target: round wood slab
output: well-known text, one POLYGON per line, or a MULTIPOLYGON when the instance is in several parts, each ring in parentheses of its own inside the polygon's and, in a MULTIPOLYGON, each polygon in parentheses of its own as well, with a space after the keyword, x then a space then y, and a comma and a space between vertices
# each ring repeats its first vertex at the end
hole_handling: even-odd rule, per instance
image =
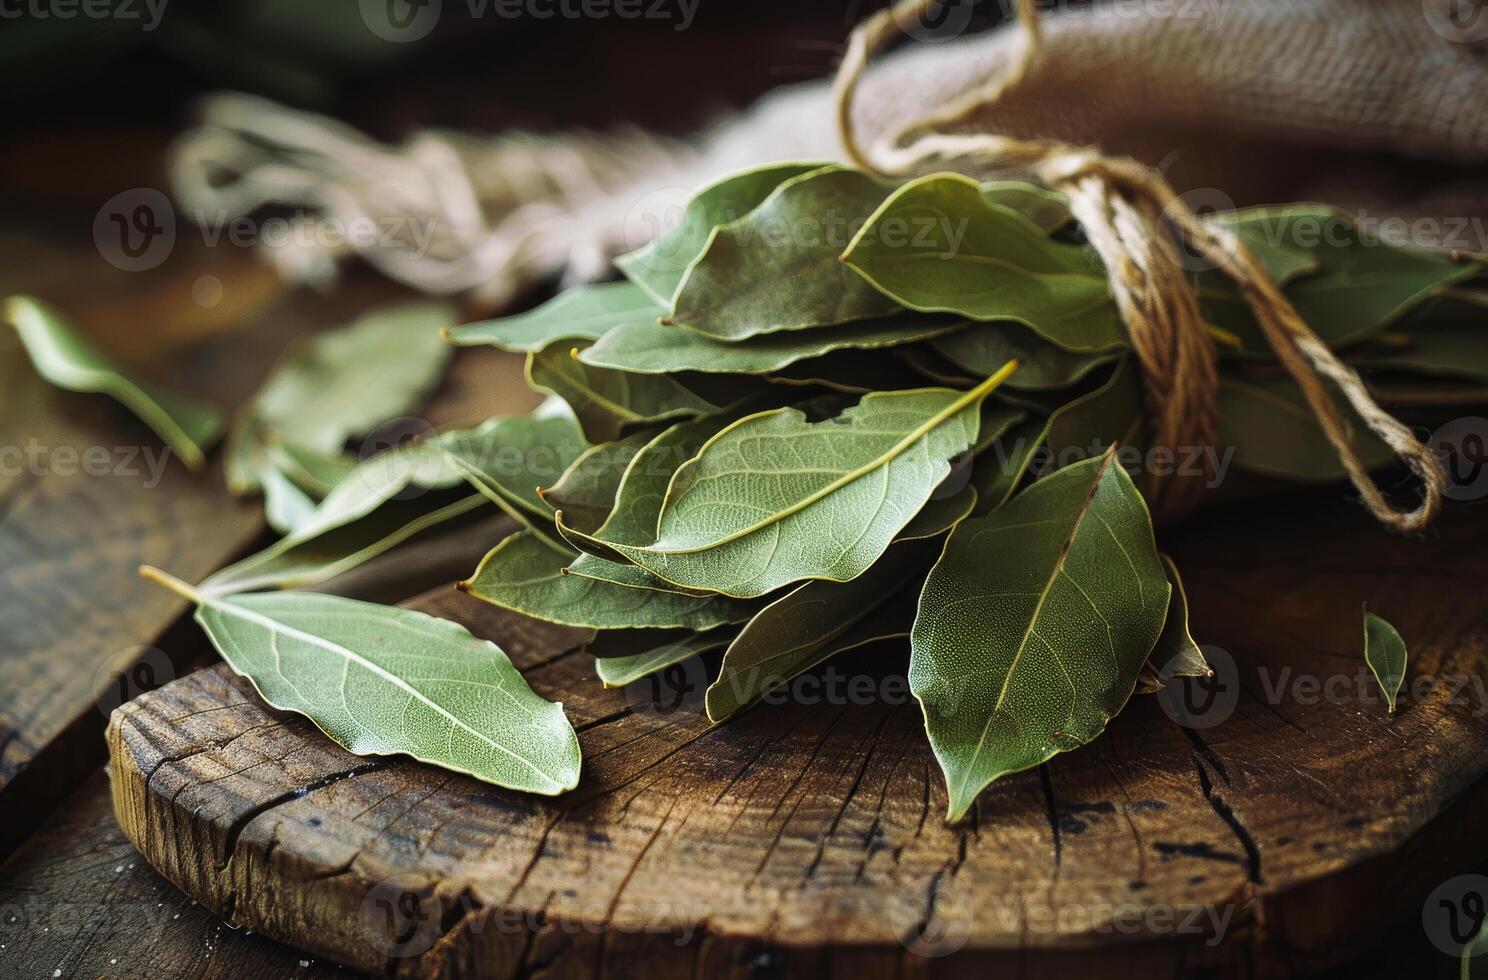
MULTIPOLYGON (((1419 919, 1424 898, 1439 882, 1488 854, 1488 706, 1451 679, 1483 677, 1488 659, 1488 527, 1464 507, 1428 540, 1393 539, 1336 499, 1315 498, 1279 521, 1260 510, 1216 513, 1167 535, 1186 577, 1199 642, 1218 644, 1219 691, 1208 708, 1187 715, 1178 694, 1139 696, 1096 743, 991 786, 965 825, 946 826, 944 785, 902 678, 903 650, 841 656, 785 700, 711 729, 700 711, 701 666, 623 690, 603 690, 573 632, 510 616, 447 588, 415 600, 419 608, 458 620, 502 646, 540 694, 564 701, 584 748, 584 777, 577 791, 556 799, 518 795, 400 757, 355 757, 330 742, 303 718, 271 709, 223 666, 190 675, 117 709, 108 728, 116 816, 144 856, 172 882, 230 920, 362 970, 424 976, 865 976, 934 975, 1129 976, 1145 970, 1255 976, 1326 967, 1365 955, 1393 925, 1419 919), (1413 657, 1400 712, 1392 720, 1361 672, 1361 602, 1397 624, 1413 657)), ((1188 690, 1190 710, 1212 692, 1188 690)))

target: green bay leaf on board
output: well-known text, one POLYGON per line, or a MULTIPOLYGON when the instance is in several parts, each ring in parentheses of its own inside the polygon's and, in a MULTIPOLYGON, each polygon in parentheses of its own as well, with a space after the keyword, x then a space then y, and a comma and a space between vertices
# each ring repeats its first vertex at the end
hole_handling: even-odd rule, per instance
POLYGON ((1022 214, 989 201, 974 180, 954 174, 937 174, 908 182, 887 198, 853 240, 842 261, 900 305, 917 311, 951 313, 982 321, 1009 320, 1021 323, 1058 347, 1079 352, 1108 351, 1127 346, 1125 330, 1109 290, 1104 268, 1089 249, 1056 241, 1022 214), (904 228, 925 229, 925 234, 904 234, 904 228))
POLYGON ((577 349, 559 345, 529 354, 525 373, 532 387, 557 396, 565 401, 579 420, 584 435, 592 444, 613 441, 633 427, 706 415, 718 410, 718 406, 701 397, 670 376, 637 374, 590 366, 579 359, 577 349))
POLYGON ((743 218, 757 207, 784 181, 822 168, 827 164, 816 162, 788 162, 767 165, 732 174, 702 189, 688 201, 677 225, 648 244, 616 259, 616 264, 631 282, 668 310, 689 266, 704 249, 714 228, 743 218))
POLYGON ((596 340, 611 329, 635 323, 653 323, 667 311, 650 295, 632 283, 602 283, 572 287, 534 309, 517 315, 451 327, 446 332, 446 340, 458 346, 490 345, 511 351, 527 353, 542 350, 559 341, 578 342, 596 340))
POLYGON ((886 316, 899 307, 838 262, 852 228, 888 194, 890 187, 858 171, 831 166, 788 179, 747 216, 713 230, 703 251, 691 265, 678 289, 666 324, 691 329, 718 340, 737 341, 767 333, 806 329, 886 316))
POLYGON ((549 702, 533 692, 500 648, 454 623, 412 610, 311 593, 203 594, 150 569, 150 576, 197 603, 196 619, 224 659, 273 706, 302 714, 341 746, 358 755, 403 754, 507 788, 554 796, 578 785, 581 748, 560 704, 549 702))
POLYGON ((706 691, 705 702, 710 722, 721 722, 834 655, 878 639, 907 635, 913 622, 918 590, 904 588, 924 576, 942 546, 938 540, 920 540, 895 544, 865 573, 847 582, 811 581, 797 586, 756 613, 728 646, 718 676, 706 691))
POLYGON ((1170 596, 1169 607, 1163 630, 1140 674, 1137 689, 1139 693, 1154 693, 1164 687, 1172 678, 1194 678, 1211 676, 1212 671, 1190 631, 1187 598, 1176 564, 1165 554, 1159 554, 1172 589, 1170 596))
POLYGON ((539 492, 543 500, 554 511, 562 509, 572 525, 588 532, 596 531, 606 520, 616 504, 616 493, 627 470, 642 449, 651 442, 656 434, 653 430, 639 430, 615 441, 593 446, 576 458, 555 483, 539 492))
POLYGON ((1366 611, 1364 617, 1364 659, 1385 697, 1389 714, 1396 712, 1398 695, 1404 679, 1408 656, 1405 644, 1399 633, 1388 621, 1377 615, 1366 611))
POLYGON ((120 368, 76 331, 52 308, 30 296, 11 296, 5 301, 3 318, 11 323, 38 374, 56 387, 75 392, 105 394, 115 399, 147 425, 193 471, 205 464, 205 454, 222 432, 223 416, 214 406, 130 379, 120 368))
POLYGON ((656 539, 658 521, 669 485, 676 471, 697 453, 707 441, 737 418, 727 413, 722 413, 674 424, 655 436, 636 453, 622 475, 616 489, 613 508, 594 534, 603 540, 626 544, 647 545, 656 539))
POLYGON ((529 528, 507 537, 487 554, 469 580, 460 584, 461 589, 487 602, 528 616, 563 625, 591 629, 678 628, 704 630, 747 619, 757 604, 718 596, 696 596, 620 585, 564 572, 577 553, 529 528))
POLYGON ((870 394, 837 417, 813 423, 798 409, 786 408, 746 417, 718 433, 674 475, 659 518, 657 540, 642 546, 602 540, 573 531, 558 517, 559 530, 575 545, 610 560, 636 564, 672 583, 742 598, 758 597, 794 581, 813 578, 847 580, 864 572, 920 510, 951 469, 951 460, 976 443, 982 402, 1010 370, 1011 366, 973 390, 925 389, 870 394))
POLYGON ((762 334, 740 342, 723 342, 692 331, 653 322, 625 324, 615 328, 579 354, 582 361, 595 366, 636 373, 661 374, 680 372, 763 374, 779 371, 792 364, 843 349, 875 349, 896 346, 947 334, 966 325, 964 318, 900 314, 873 320, 858 321, 810 330, 762 334))
POLYGON ((446 303, 422 301, 377 308, 345 326, 296 342, 278 361, 257 393, 235 416, 228 438, 226 465, 229 486, 239 494, 259 488, 262 468, 272 465, 265 445, 275 439, 321 455, 340 453, 348 439, 368 433, 382 423, 415 411, 440 381, 453 352, 440 333, 453 322, 453 309, 446 303))
POLYGON ((621 687, 698 655, 727 646, 739 628, 735 626, 722 626, 709 631, 695 632, 654 631, 665 635, 658 637, 646 637, 645 649, 619 654, 607 652, 612 637, 652 633, 646 630, 610 631, 599 636, 589 649, 596 658, 595 671, 606 688, 621 687))
POLYGON ((1095 738, 1131 696, 1140 671, 1161 632, 1168 609, 1170 587, 1155 546, 1149 515, 1141 496, 1111 452, 1102 457, 1070 466, 1038 481, 999 510, 958 525, 926 581, 911 637, 910 685, 923 708, 931 745, 947 779, 950 821, 962 819, 984 787, 1004 775, 1032 767, 1095 738))

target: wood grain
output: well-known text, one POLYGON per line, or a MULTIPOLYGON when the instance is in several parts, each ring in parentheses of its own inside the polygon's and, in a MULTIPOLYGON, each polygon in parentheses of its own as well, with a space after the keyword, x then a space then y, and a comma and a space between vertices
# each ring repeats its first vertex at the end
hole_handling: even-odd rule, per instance
POLYGON ((351 975, 334 964, 317 960, 246 929, 234 928, 178 890, 145 863, 112 817, 108 779, 101 769, 93 771, 58 809, 53 820, 18 849, 0 871, 0 972, 12 977, 219 978, 276 980, 288 976, 317 980, 351 975))
POLYGON ((1387 718, 1372 689, 1338 682, 1315 704, 1301 677, 1352 679, 1360 664, 1360 601, 1394 621, 1413 648, 1411 678, 1483 675, 1488 655, 1488 615, 1482 603, 1488 530, 1470 508, 1457 508, 1429 541, 1388 538, 1328 492, 1289 503, 1285 517, 1258 508, 1211 515, 1169 535, 1187 577, 1199 639, 1223 643, 1239 703, 1224 723, 1200 730, 1176 725, 1157 696, 1139 699, 1092 745, 994 785, 965 826, 944 826, 945 793, 914 708, 887 679, 903 667, 902 651, 838 658, 836 674, 874 678, 874 697, 813 700, 808 689, 714 729, 698 713, 699 674, 673 679, 692 694, 670 712, 650 684, 603 691, 572 633, 504 614, 448 589, 415 602, 502 644, 539 692, 564 701, 586 754, 580 788, 557 801, 516 795, 400 758, 357 758, 333 745, 303 719, 270 709, 223 667, 192 675, 116 710, 108 731, 117 818, 147 859, 190 895, 234 921, 360 969, 410 975, 513 976, 546 970, 556 976, 937 975, 1129 976, 1139 971, 1269 977, 1337 965, 1367 953, 1394 926, 1420 916, 1422 899, 1440 880, 1488 855, 1488 724, 1481 704, 1437 686, 1387 718))

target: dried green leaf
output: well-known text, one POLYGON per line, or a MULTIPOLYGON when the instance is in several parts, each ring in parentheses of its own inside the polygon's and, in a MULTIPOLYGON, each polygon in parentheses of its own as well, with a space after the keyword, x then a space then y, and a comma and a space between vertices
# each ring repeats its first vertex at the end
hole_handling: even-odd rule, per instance
POLYGON ((30 296, 13 296, 6 300, 3 318, 12 324, 38 373, 52 385, 74 392, 107 394, 122 404, 153 430, 191 469, 200 469, 205 463, 205 453, 219 436, 224 421, 220 412, 210 405, 131 380, 122 370, 70 327, 55 310, 30 296))
POLYGON ((1126 333, 1109 292, 1105 271, 1089 249, 1055 241, 1023 214, 989 201, 975 181, 954 174, 938 174, 908 182, 888 197, 860 230, 842 260, 899 305, 918 311, 953 313, 981 321, 1008 320, 1021 323, 1060 348, 1079 352, 1108 351, 1127 346, 1126 333))
POLYGON ((698 655, 727 646, 739 629, 735 626, 723 626, 706 632, 684 632, 635 630, 610 632, 601 635, 590 647, 590 651, 596 658, 596 672, 606 688, 621 687, 698 655), (618 634, 625 636, 661 632, 664 636, 642 636, 647 642, 642 651, 621 654, 607 653, 610 638, 618 634))
POLYGON ((487 554, 471 578, 459 586, 465 591, 495 605, 543 620, 570 626, 595 629, 680 628, 703 630, 747 619, 758 604, 714 596, 702 597, 624 586, 564 572, 577 554, 535 531, 525 530, 509 536, 487 554))
POLYGON ((533 310, 512 316, 453 327, 446 331, 446 340, 458 346, 488 345, 525 353, 540 351, 559 341, 578 342, 596 340, 610 330, 628 324, 652 324, 667 311, 643 289, 630 283, 604 283, 571 288, 533 310))
POLYGON ((719 675, 706 691, 706 709, 711 722, 723 721, 836 654, 879 639, 907 635, 914 620, 918 590, 906 586, 921 580, 940 550, 940 541, 923 540, 893 545, 868 571, 848 582, 813 581, 802 584, 760 610, 728 646, 719 675))
POLYGON ((737 341, 765 333, 806 329, 880 317, 894 312, 898 307, 838 262, 849 230, 884 199, 890 187, 860 172, 836 167, 826 167, 782 182, 757 208, 744 217, 714 229, 702 254, 692 263, 678 289, 667 324, 688 328, 718 340, 737 341))
POLYGON ((919 511, 951 469, 951 460, 976 442, 982 401, 1008 372, 1004 371, 970 392, 930 389, 870 394, 836 418, 812 423, 798 409, 780 409, 744 418, 716 435, 674 476, 659 519, 659 538, 645 546, 600 540, 566 527, 560 513, 558 527, 574 545, 613 561, 630 561, 672 583, 746 599, 809 577, 844 581, 863 573, 919 511))
POLYGON ((1404 679, 1408 657, 1407 649, 1398 631, 1387 621, 1377 615, 1366 611, 1364 618, 1364 656, 1366 663, 1385 696, 1389 713, 1393 715, 1396 711, 1398 694, 1404 679))
POLYGON ((454 321, 452 308, 445 303, 416 302, 378 308, 348 325, 296 343, 282 357, 251 401, 238 412, 228 438, 226 465, 229 486, 237 493, 248 493, 260 487, 262 470, 272 465, 265 444, 275 440, 326 456, 341 452, 348 439, 368 433, 381 423, 414 412, 442 378, 453 350, 441 339, 441 331, 454 321))
POLYGON ((932 747, 947 777, 950 820, 963 817, 983 787, 1001 776, 1034 766, 1094 739, 1131 696, 1139 672, 1162 630, 1171 590, 1157 553, 1146 507, 1126 472, 1107 455, 1067 467, 1037 482, 997 512, 960 524, 951 534, 944 553, 926 580, 912 634, 911 689, 922 704, 932 747))
POLYGON ((892 347, 946 334, 967 325, 962 318, 899 314, 879 319, 848 323, 805 331, 762 334, 741 342, 722 342, 692 331, 654 323, 630 323, 614 328, 580 354, 580 360, 591 365, 635 373, 662 374, 689 371, 708 373, 763 374, 780 371, 793 364, 842 349, 874 349, 892 347))
POLYGON ((733 174, 704 188, 688 202, 677 226, 648 245, 618 258, 615 263, 629 279, 643 290, 657 303, 669 310, 674 296, 689 267, 704 249, 714 228, 742 219, 762 203, 784 181, 823 168, 824 163, 783 163, 769 165, 733 174))
POLYGON ((579 360, 576 350, 553 346, 528 355, 526 374, 532 387, 556 395, 565 401, 579 420, 585 437, 594 444, 613 441, 635 427, 710 414, 719 408, 669 376, 634 374, 591 366, 579 360))
POLYGON ((196 619, 228 665, 248 679, 271 706, 303 715, 344 748, 359 755, 404 755, 508 788, 551 796, 576 787, 579 781, 579 742, 560 705, 537 696, 496 644, 471 635, 463 626, 407 609, 306 592, 206 595, 151 568, 148 575, 197 603, 196 619))

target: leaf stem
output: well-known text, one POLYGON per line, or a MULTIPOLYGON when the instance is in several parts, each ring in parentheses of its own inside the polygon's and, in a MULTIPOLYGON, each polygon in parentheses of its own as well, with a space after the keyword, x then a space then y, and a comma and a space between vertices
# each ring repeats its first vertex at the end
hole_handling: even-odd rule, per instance
POLYGON ((159 569, 149 565, 141 565, 138 570, 141 577, 164 587, 193 602, 198 605, 205 604, 206 598, 195 587, 159 569))

